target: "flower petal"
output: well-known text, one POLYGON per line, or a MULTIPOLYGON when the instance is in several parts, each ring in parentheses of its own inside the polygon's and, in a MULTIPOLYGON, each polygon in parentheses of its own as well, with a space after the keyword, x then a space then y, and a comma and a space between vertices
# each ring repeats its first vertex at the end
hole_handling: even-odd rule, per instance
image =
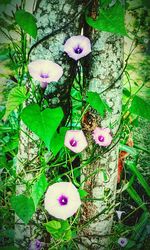
POLYGON ((86 138, 82 130, 68 130, 66 133, 65 138, 64 145, 72 151, 76 153, 79 153, 83 151, 88 145, 86 138))
POLYGON ((118 243, 121 247, 125 247, 126 246, 128 242, 127 238, 123 237, 122 237, 118 239, 118 243))
POLYGON ((105 146, 103 147, 108 146, 111 144, 112 138, 111 134, 110 133, 110 129, 108 128, 102 128, 96 127, 94 131, 93 132, 93 137, 97 145, 98 144, 101 146, 105 146), (100 140, 101 137, 105 138, 102 140, 100 140))
POLYGON ((42 59, 41 59, 34 61, 30 63, 29 63, 28 67, 30 75, 36 80, 37 80, 43 83, 55 82, 59 80, 63 73, 63 70, 61 66, 51 61, 42 59), (47 77, 42 77, 43 75, 47 75, 47 77))
POLYGON ((64 50, 68 55, 70 57, 74 59, 75 60, 77 60, 87 55, 91 52, 91 45, 90 40, 86 37, 82 35, 77 35, 79 36, 73 36, 67 40, 64 46, 64 50), (81 50, 81 52, 80 53, 76 53, 76 48, 80 48, 81 50))
POLYGON ((65 220, 73 215, 77 210, 81 204, 81 202, 80 197, 78 191, 74 185, 70 182, 58 182, 60 183, 56 183, 50 186, 49 187, 45 195, 45 201, 44 199, 45 208, 51 215, 57 218, 65 220), (62 195, 66 197, 67 197, 68 201, 66 205, 61 205, 59 201, 59 197, 62 195))

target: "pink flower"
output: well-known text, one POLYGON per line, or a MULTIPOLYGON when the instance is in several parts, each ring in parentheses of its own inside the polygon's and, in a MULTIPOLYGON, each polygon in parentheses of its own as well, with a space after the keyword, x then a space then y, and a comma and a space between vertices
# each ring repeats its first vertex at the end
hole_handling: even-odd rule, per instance
POLYGON ((100 146, 104 146, 105 147, 110 145, 112 140, 112 137, 110 133, 110 129, 108 128, 102 128, 96 127, 94 131, 93 132, 93 137, 97 145, 98 143, 100 146))
POLYGON ((72 151, 76 153, 80 153, 82 151, 86 148, 88 144, 84 134, 82 130, 68 130, 66 133, 65 138, 64 145, 72 151))
POLYGON ((125 247, 126 246, 128 242, 127 238, 123 237, 122 237, 118 239, 118 243, 121 247, 125 247))
POLYGON ((68 55, 70 57, 74 59, 75 60, 77 60, 87 55, 91 52, 91 45, 90 40, 86 37, 82 35, 77 35, 79 36, 73 36, 67 40, 64 46, 64 50, 68 55))
POLYGON ((28 67, 30 75, 32 76, 34 80, 38 80, 39 81, 42 88, 46 88, 48 83, 52 82, 56 82, 60 79, 63 74, 63 70, 62 67, 55 63, 51 61, 42 59, 41 59, 34 61, 30 63, 29 63, 28 67))
POLYGON ((81 203, 80 196, 77 189, 76 188, 71 182, 59 182, 49 186, 45 195, 44 203, 45 205, 45 209, 53 216, 57 218, 65 220, 75 214, 78 208, 80 207, 81 203))

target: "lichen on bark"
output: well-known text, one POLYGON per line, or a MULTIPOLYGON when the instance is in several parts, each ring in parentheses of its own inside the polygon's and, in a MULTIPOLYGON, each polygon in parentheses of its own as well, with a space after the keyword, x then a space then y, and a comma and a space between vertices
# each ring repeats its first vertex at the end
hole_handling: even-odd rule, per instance
MULTIPOLYGON (((80 30, 79 21, 80 15, 77 14, 81 12, 82 7, 81 0, 58 0, 60 1, 52 0, 43 0, 38 2, 34 15, 37 18, 38 34, 37 40, 41 39, 48 33, 52 33, 59 28, 60 28, 60 31, 43 42, 34 47, 30 54, 30 62, 39 59, 46 59, 51 60, 57 63, 63 67, 64 73, 62 79, 57 83, 51 83, 49 87, 44 93, 49 103, 49 107, 54 107, 58 106, 62 106, 65 116, 64 124, 67 119, 69 115, 71 103, 70 96, 70 92, 71 88, 76 72, 76 63, 66 55, 63 51, 63 45, 67 39, 71 36, 80 34, 80 30), (61 31, 61 26, 63 28, 61 31)), ((38 140, 33 133, 28 130, 25 125, 21 123, 20 126, 21 130, 20 135, 19 149, 17 167, 17 172, 18 174, 22 172, 22 178, 31 180, 36 172, 29 174, 24 175, 24 171, 26 167, 31 170, 31 169, 35 169, 39 166, 38 148, 36 144, 33 140, 38 140)), ((27 226, 16 216, 15 233, 15 244, 23 249, 28 249, 30 240, 34 239, 35 236, 42 241, 45 241, 42 243, 45 250, 48 248, 46 243, 50 241, 50 237, 47 238, 47 235, 41 235, 40 229, 34 225, 36 225, 43 222, 43 215, 39 216, 36 212, 33 218, 27 226)), ((16 190, 17 194, 22 193, 25 189, 25 185, 17 185, 16 190)), ((29 101, 32 102, 32 97, 29 101)), ((34 43, 32 40, 32 46, 34 43)))
MULTIPOLYGON (((83 168, 81 180, 83 184, 82 186, 89 194, 88 198, 95 199, 84 203, 82 214, 82 223, 86 224, 89 221, 96 217, 80 234, 81 249, 88 249, 89 247, 92 249, 107 249, 108 245, 109 234, 111 230, 113 216, 113 212, 115 204, 115 197, 117 181, 117 167, 118 143, 107 153, 101 155, 102 151, 98 150, 97 152, 101 157, 92 164, 90 164, 83 168), (105 172, 107 176, 107 180, 103 177, 105 172)), ((118 129, 121 116, 122 81, 119 76, 121 75, 123 63, 123 38, 109 33, 92 30, 90 33, 90 37, 91 41, 95 41, 92 47, 92 52, 90 56, 90 59, 85 61, 86 68, 85 73, 87 79, 86 84, 90 91, 97 92, 108 104, 111 108, 112 112, 105 115, 104 120, 97 115, 97 125, 100 127, 110 127, 114 138, 118 129)), ((89 139, 89 143, 92 144, 91 139, 91 132, 85 131, 86 134, 89 139)), ((83 157, 87 159, 89 154, 88 149, 83 157)), ((87 32, 85 28, 85 33, 87 32)))

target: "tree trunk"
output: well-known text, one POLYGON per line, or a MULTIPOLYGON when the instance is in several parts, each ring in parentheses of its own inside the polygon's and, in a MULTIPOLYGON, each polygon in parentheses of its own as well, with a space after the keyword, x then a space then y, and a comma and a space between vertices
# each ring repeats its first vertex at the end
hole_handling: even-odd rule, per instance
MULTIPOLYGON (((108 249, 108 241, 113 219, 113 213, 115 205, 115 199, 117 180, 118 145, 119 144, 115 144, 116 139, 109 148, 113 148, 103 155, 101 150, 96 151, 100 157, 92 164, 87 165, 83 170, 81 180, 82 186, 89 194, 88 198, 95 200, 89 201, 84 203, 82 215, 82 223, 87 223, 87 225, 81 234, 81 242, 80 249, 104 249, 108 249), (90 224, 87 222, 91 220, 90 224)), ((121 116, 121 100, 122 92, 121 75, 123 63, 123 38, 109 33, 92 30, 90 32, 92 41, 95 41, 92 50, 91 58, 85 62, 85 73, 90 91, 99 93, 101 97, 105 100, 112 109, 112 113, 107 113, 104 119, 96 117, 96 124, 100 127, 110 127, 112 132, 113 137, 114 137, 118 129, 121 116)), ((91 136, 91 132, 85 131, 90 143, 92 144, 91 136)), ((84 157, 88 160, 89 150, 87 150, 84 157)), ((85 33, 89 33, 86 29, 85 33)))
MULTIPOLYGON (((81 4, 81 0, 58 0, 60 1, 52 0, 42 0, 37 2, 35 13, 34 13, 37 20, 38 32, 38 41, 48 34, 52 34, 42 42, 36 44, 36 47, 33 42, 32 48, 30 51, 30 62, 39 59, 47 59, 59 64, 63 67, 64 73, 60 81, 57 83, 50 84, 48 89, 44 93, 49 103, 49 107, 61 106, 64 112, 65 116, 63 123, 65 123, 69 116, 71 103, 70 98, 70 91, 76 72, 76 63, 63 53, 63 45, 67 39, 73 35, 77 35, 80 34, 79 20, 80 14, 82 8, 81 4)), ((17 169, 17 173, 21 175, 23 180, 27 181, 32 179, 38 171, 33 172, 32 169, 38 167, 39 163, 38 152, 38 148, 32 139, 37 139, 34 134, 29 131, 21 122, 20 129, 21 127, 17 169), (26 174, 27 168, 31 174, 26 174)), ((44 235, 39 235, 42 233, 34 226, 41 221, 42 221, 43 215, 40 216, 36 213, 34 217, 34 224, 31 220, 30 224, 26 225, 16 216, 15 223, 15 244, 23 249, 27 249, 30 241, 36 237, 45 242, 44 235)), ((17 184, 16 193, 19 194, 25 191, 26 186, 24 185, 17 184)), ((46 249, 46 244, 43 243, 44 249, 46 249)))
MULTIPOLYGON (((51 60, 62 66, 64 70, 64 74, 60 81, 49 85, 44 94, 48 101, 50 107, 55 107, 59 105, 63 108, 65 115, 64 124, 67 120, 71 109, 70 92, 71 88, 76 72, 76 64, 73 60, 68 58, 63 52, 63 45, 67 39, 73 35, 78 35, 81 33, 80 18, 80 12, 82 8, 81 0, 42 0, 38 2, 35 12, 35 17, 37 18, 38 32, 38 40, 50 33, 52 34, 39 43, 32 47, 30 55, 31 61, 38 59, 46 59, 51 60)), ((83 169, 81 180, 83 183, 83 188, 89 192, 89 198, 100 199, 104 199, 85 203, 83 207, 82 222, 85 223, 95 216, 96 217, 81 234, 81 240, 80 249, 104 249, 100 246, 106 243, 101 240, 103 235, 109 234, 111 228, 117 180, 117 163, 118 147, 116 144, 111 150, 91 165, 87 166, 83 169), (108 179, 104 181, 103 174, 104 170, 107 174, 108 179), (99 215, 105 208, 105 213, 99 215)), ((121 73, 123 58, 123 39, 110 33, 101 32, 90 29, 91 39, 93 46, 91 60, 86 60, 84 64, 85 71, 85 75, 90 90, 99 93, 104 93, 100 96, 104 98, 112 109, 112 113, 107 114, 105 118, 101 120, 97 117, 97 122, 100 127, 108 127, 113 124, 112 132, 114 136, 119 126, 121 107, 121 79, 116 81, 121 73), (111 88, 107 88, 112 84, 111 88)), ((37 159, 37 150, 33 144, 29 140, 28 136, 21 134, 20 140, 19 159, 23 160, 36 158, 34 164, 38 164, 37 159)), ((32 239, 35 233, 34 227, 28 226, 21 224, 21 228, 16 224, 16 240, 24 241, 25 237, 32 239)), ((85 131, 90 143, 91 139, 89 132, 85 131)), ((32 169, 33 162, 30 162, 27 168, 32 169)), ((87 158, 89 153, 87 149, 85 157, 87 158)), ((18 171, 22 168, 18 162, 18 171)), ((19 186, 18 193, 23 192, 19 186)))
MULTIPOLYGON (((20 125, 20 133, 19 148, 17 158, 17 165, 16 170, 17 174, 21 177, 21 185, 19 181, 16 186, 16 194, 18 195, 25 191, 26 189, 26 185, 25 183, 30 180, 32 180, 33 176, 37 173, 36 169, 38 166, 39 160, 38 153, 38 149, 36 143, 37 142, 38 143, 39 141, 36 135, 29 131, 27 127, 21 122, 20 125), (33 170, 35 171, 33 175, 33 170)), ((15 217, 15 245, 22 249, 26 249, 29 245, 30 241, 35 233, 34 226, 32 222, 30 224, 26 225, 25 225, 21 219, 20 220, 16 214, 15 217)), ((39 219, 36 215, 36 218, 33 220, 37 223, 39 219)))

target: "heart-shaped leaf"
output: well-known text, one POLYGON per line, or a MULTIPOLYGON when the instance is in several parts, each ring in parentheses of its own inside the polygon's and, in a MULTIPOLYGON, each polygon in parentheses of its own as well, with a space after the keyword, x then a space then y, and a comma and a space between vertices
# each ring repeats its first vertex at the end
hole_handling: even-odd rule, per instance
POLYGON ((14 87, 10 92, 8 96, 8 99, 6 105, 6 112, 3 118, 5 120, 6 120, 9 114, 14 110, 21 104, 29 97, 29 94, 27 94, 27 90, 26 90, 25 86, 16 86, 18 87, 14 87))
POLYGON ((61 128, 59 133, 56 132, 53 137, 51 141, 50 149, 51 149, 55 157, 61 148, 62 148, 64 144, 64 140, 66 132, 68 129, 67 127, 63 127, 61 128))
POLYGON ((59 221, 53 220, 51 221, 50 221, 44 224, 44 227, 45 225, 47 231, 51 234, 54 239, 58 239, 63 238, 63 240, 68 241, 72 238, 72 233, 70 229, 70 226, 67 220, 64 221, 64 220, 59 221))
POLYGON ((104 117, 104 115, 106 111, 111 112, 111 109, 105 101, 101 99, 101 98, 97 92, 90 92, 90 90, 87 94, 87 101, 92 107, 93 108, 97 110, 97 112, 102 116, 100 117, 104 117))
POLYGON ((27 33, 34 38, 36 38, 37 34, 37 30, 36 19, 32 14, 23 10, 17 10, 15 14, 15 18, 18 25, 27 33))
POLYGON ((20 194, 22 195, 14 196, 12 196, 11 199, 11 205, 14 210, 20 219, 26 224, 29 222, 33 215, 35 211, 35 208, 34 203, 32 198, 29 198, 24 195, 20 194))
POLYGON ((63 112, 61 108, 56 108, 52 109, 48 108, 41 112, 40 109, 39 105, 35 104, 32 104, 23 109, 21 116, 21 117, 23 121, 31 131, 32 131, 42 139, 45 143, 45 144, 49 150, 50 148, 50 142, 63 117, 63 112))
POLYGON ((35 208, 37 207, 38 203, 46 189, 48 185, 45 174, 42 174, 35 184, 33 185, 32 189, 32 193, 31 195, 34 202, 35 208))
POLYGON ((99 16, 98 16, 95 21, 93 18, 86 16, 86 20, 89 25, 96 29, 103 31, 110 32, 121 35, 126 36, 128 36, 126 31, 124 19, 125 19, 125 10, 123 6, 118 2, 115 5, 110 8, 100 8, 99 12, 99 16))
POLYGON ((130 109, 130 112, 137 115, 149 120, 150 120, 150 104, 145 100, 139 96, 135 95, 135 96, 132 101, 130 109))

